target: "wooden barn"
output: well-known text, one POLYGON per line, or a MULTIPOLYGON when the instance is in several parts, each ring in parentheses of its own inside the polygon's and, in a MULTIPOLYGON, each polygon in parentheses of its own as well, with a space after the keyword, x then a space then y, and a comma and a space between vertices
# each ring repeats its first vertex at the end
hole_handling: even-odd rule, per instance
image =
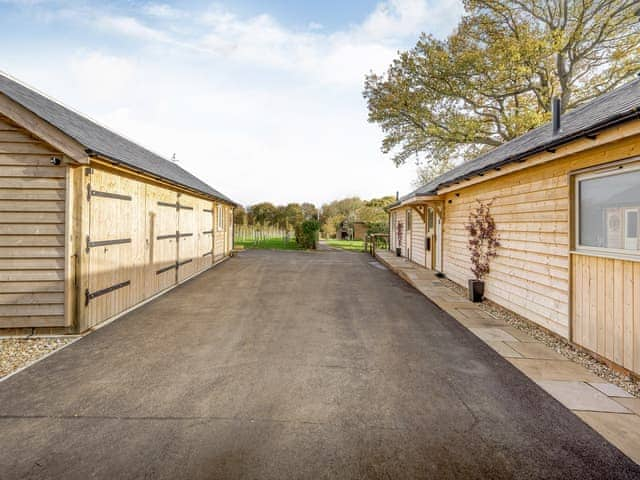
POLYGON ((491 204, 490 210, 496 223, 501 246, 486 279, 486 297, 607 360, 640 375, 640 80, 635 80, 562 116, 556 115, 555 122, 538 128, 454 169, 402 198, 390 208, 390 228, 391 248, 419 265, 441 272, 462 286, 472 277, 465 225, 478 200, 491 204))
POLYGON ((0 74, 0 333, 59 333, 82 332, 120 314, 206 270, 229 256, 232 249, 232 215, 234 202, 175 164, 120 136, 9 77, 0 74))

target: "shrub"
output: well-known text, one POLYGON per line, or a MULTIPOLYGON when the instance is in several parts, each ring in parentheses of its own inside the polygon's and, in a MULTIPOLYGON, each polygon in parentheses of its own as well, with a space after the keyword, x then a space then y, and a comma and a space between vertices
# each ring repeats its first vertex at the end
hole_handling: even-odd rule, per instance
POLYGON ((295 226, 296 243, 302 248, 309 249, 316 249, 316 243, 317 235, 320 229, 320 224, 317 220, 312 219, 306 220, 295 226))
POLYGON ((497 249, 500 245, 497 234, 495 222, 490 212, 490 206, 492 202, 484 203, 478 200, 478 207, 470 212, 468 223, 465 228, 469 233, 468 248, 471 255, 471 270, 478 281, 481 280, 484 276, 490 272, 490 260, 497 255, 497 249))
POLYGON ((378 233, 384 234, 388 233, 388 224, 385 222, 374 222, 376 223, 371 223, 367 224, 367 234, 380 234, 378 233))

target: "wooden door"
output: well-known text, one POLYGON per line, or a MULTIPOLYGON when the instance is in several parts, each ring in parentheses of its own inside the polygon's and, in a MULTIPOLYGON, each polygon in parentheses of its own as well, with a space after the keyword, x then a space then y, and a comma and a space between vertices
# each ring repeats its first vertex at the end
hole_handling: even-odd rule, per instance
POLYGON ((411 208, 407 208, 405 216, 406 237, 405 244, 405 254, 406 258, 411 259, 411 254, 412 232, 412 213, 411 208))
POLYGON ((148 226, 147 241, 149 246, 148 253, 147 282, 147 297, 151 296, 176 284, 177 280, 178 246, 177 236, 178 232, 178 215, 177 204, 178 198, 176 192, 153 186, 147 186, 147 211, 148 217, 147 222, 148 226))
POLYGON ((442 270, 442 218, 440 213, 436 211, 435 216, 435 224, 436 222, 435 231, 435 240, 434 263, 436 271, 441 272, 442 270))
POLYGON ((198 233, 196 229, 196 205, 199 199, 181 193, 178 198, 178 232, 177 236, 178 252, 177 269, 178 283, 193 275, 196 271, 196 253, 197 237, 198 233))
POLYGON ((213 257, 214 226, 213 223, 213 213, 212 202, 204 200, 199 200, 198 219, 198 243, 197 256, 199 264, 199 270, 203 270, 212 265, 213 257))
POLYGON ((85 327, 90 327, 123 311, 140 301, 144 290, 142 268, 143 259, 139 253, 143 243, 143 234, 136 220, 144 190, 139 183, 112 173, 91 168, 87 173, 88 231, 82 246, 85 250, 88 265, 87 287, 84 293, 85 308, 85 327))
POLYGON ((430 269, 434 269, 434 256, 435 244, 434 246, 435 232, 434 209, 431 207, 425 207, 426 211, 426 222, 425 227, 426 231, 425 244, 425 264, 426 268, 430 269))

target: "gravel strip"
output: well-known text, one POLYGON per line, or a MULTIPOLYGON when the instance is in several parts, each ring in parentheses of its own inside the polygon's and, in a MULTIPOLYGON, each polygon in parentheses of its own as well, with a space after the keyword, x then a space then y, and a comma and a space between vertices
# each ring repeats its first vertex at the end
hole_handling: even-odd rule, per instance
MULTIPOLYGON (((570 360, 582 365, 590 371, 605 380, 622 388, 636 397, 640 397, 640 380, 615 370, 586 352, 578 349, 559 337, 551 334, 525 318, 485 298, 482 302, 477 304, 481 309, 493 317, 504 321, 511 326, 527 333, 534 338, 570 360)), ((442 278, 442 283, 462 296, 467 297, 467 289, 448 279, 442 278)))
POLYGON ((75 340, 75 338, 8 338, 0 339, 0 378, 5 376, 35 360, 75 340))

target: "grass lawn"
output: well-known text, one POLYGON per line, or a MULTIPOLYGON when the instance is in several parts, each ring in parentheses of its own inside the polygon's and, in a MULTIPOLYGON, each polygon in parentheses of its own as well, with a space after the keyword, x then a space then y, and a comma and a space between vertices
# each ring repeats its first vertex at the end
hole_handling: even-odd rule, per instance
POLYGON ((347 240, 327 239, 326 242, 328 246, 344 249, 345 250, 362 252, 364 248, 364 241, 360 240, 347 240))
POLYGON ((266 249, 289 250, 298 250, 299 248, 294 239, 290 239, 288 243, 283 238, 273 238, 269 239, 262 240, 256 243, 252 240, 236 240, 234 243, 235 246, 241 246, 247 249, 255 248, 258 249, 266 249))

